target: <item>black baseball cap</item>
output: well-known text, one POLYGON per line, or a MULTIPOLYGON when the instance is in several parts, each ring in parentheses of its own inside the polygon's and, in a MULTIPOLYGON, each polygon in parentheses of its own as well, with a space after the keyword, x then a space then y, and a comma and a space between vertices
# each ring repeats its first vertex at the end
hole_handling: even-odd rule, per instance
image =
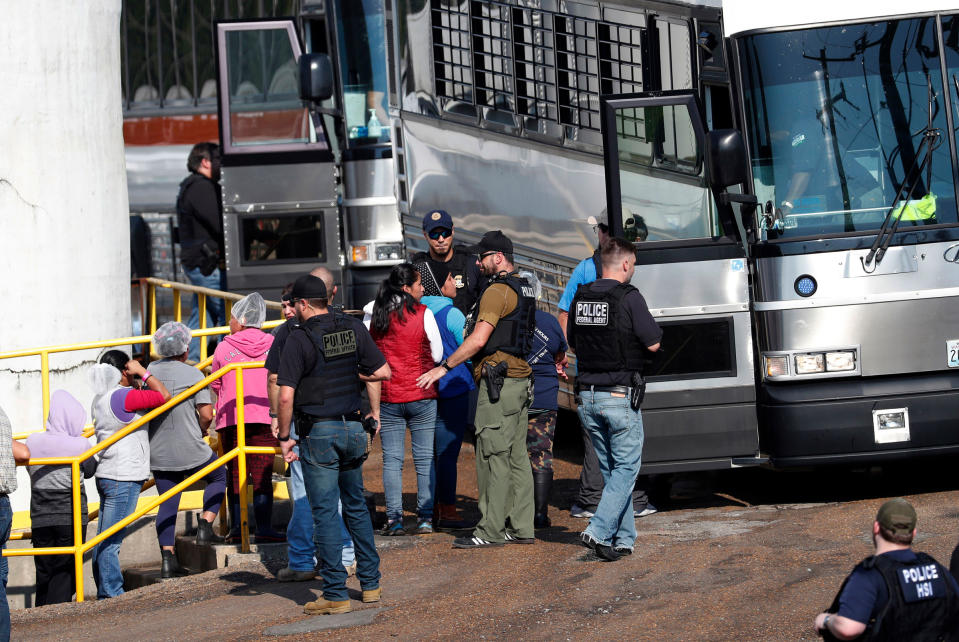
POLYGON ((499 230, 486 232, 478 244, 468 247, 467 251, 472 254, 481 255, 488 252, 501 252, 505 254, 512 254, 513 250, 513 246, 511 240, 499 230))
POLYGON ((291 293, 292 299, 328 299, 326 286, 323 280, 310 274, 306 274, 297 278, 293 286, 291 293))

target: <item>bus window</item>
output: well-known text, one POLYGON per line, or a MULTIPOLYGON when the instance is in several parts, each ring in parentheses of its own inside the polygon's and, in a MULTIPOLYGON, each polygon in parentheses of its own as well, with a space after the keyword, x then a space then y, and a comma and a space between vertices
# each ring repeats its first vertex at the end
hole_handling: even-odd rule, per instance
POLYGON ((227 31, 226 36, 227 77, 229 94, 230 126, 230 144, 234 147, 253 146, 282 143, 313 143, 309 115, 299 98, 299 84, 296 58, 286 27, 249 30, 227 31))
POLYGON ((339 56, 343 87, 345 124, 350 146, 386 143, 390 141, 390 127, 387 106, 387 85, 385 16, 382 0, 341 0, 337 5, 338 18, 337 26, 340 49, 339 56))
MULTIPOLYGON (((750 142, 754 189, 761 203, 769 202, 785 214, 781 238, 875 230, 882 224, 905 177, 922 162, 925 132, 942 133, 947 129, 934 17, 754 35, 744 38, 741 43, 747 135, 750 142), (931 101, 933 121, 927 121, 931 101)), ((902 208, 899 227, 957 222, 949 145, 938 144, 932 153, 929 170, 918 173, 905 189, 911 203, 902 208)))
POLYGON ((701 184, 703 170, 702 155, 687 109, 683 106, 666 105, 616 110, 616 129, 619 158, 619 172, 624 236, 631 241, 670 241, 718 236, 719 232, 708 192, 701 184), (662 181, 662 172, 676 176, 676 181, 662 181))
POLYGON ((240 241, 243 264, 268 262, 272 263, 325 262, 323 223, 323 213, 261 216, 241 216, 241 237, 240 241))

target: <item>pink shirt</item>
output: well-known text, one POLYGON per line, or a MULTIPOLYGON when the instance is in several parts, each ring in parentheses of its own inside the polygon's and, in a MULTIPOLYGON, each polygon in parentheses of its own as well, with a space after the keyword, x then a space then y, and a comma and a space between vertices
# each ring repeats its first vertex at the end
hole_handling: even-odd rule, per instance
MULTIPOLYGON (((273 336, 257 328, 246 328, 237 333, 226 336, 218 345, 214 353, 212 368, 214 372, 227 365, 240 362, 264 361, 273 341, 273 336)), ((253 423, 270 424, 269 403, 267 392, 267 380, 268 374, 266 368, 248 368, 243 370, 244 398, 244 419, 246 424, 253 423)), ((219 430, 227 426, 237 425, 236 410, 236 371, 231 371, 221 378, 213 381, 210 386, 217 396, 215 429, 219 430)))

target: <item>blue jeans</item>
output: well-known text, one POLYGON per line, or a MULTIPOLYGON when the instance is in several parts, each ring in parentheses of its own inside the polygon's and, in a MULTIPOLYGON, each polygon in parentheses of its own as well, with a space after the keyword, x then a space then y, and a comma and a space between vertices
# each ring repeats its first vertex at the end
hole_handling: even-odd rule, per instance
MULTIPOLYGON (((221 274, 220 268, 215 269, 210 275, 204 276, 199 268, 185 269, 185 274, 192 285, 220 290, 226 290, 225 274, 221 274)), ((207 327, 215 327, 226 324, 224 299, 219 298, 207 297, 206 303, 208 322, 207 327)), ((200 327, 199 320, 198 295, 194 294, 192 298, 192 310, 187 324, 189 328, 196 329, 200 327)), ((194 361, 199 360, 200 350, 200 339, 196 338, 191 341, 188 358, 194 361)))
POLYGON ((394 403, 382 402, 380 410, 380 433, 383 455, 383 477, 387 516, 389 520, 403 519, 402 493, 402 471, 405 454, 405 435, 407 424, 410 431, 413 457, 417 480, 417 515, 420 520, 431 520, 433 511, 433 490, 435 470, 433 458, 434 448, 434 430, 436 419, 436 399, 427 399, 404 403, 394 403))
MULTIPOLYGON (((120 481, 97 477, 96 483, 100 499, 98 526, 98 534, 134 512, 144 481, 120 481)), ((93 575, 97 588, 97 599, 113 597, 123 594, 123 578, 119 558, 119 550, 127 528, 124 528, 93 547, 92 560, 93 575)))
MULTIPOLYGON (((289 493, 292 504, 292 514, 287 528, 288 562, 290 569, 298 571, 313 571, 315 567, 313 536, 314 529, 311 509, 304 482, 301 463, 298 459, 290 464, 290 480, 288 484, 289 493)), ((338 501, 339 522, 341 526, 342 540, 342 562, 344 567, 352 565, 355 560, 353 542, 342 518, 342 504, 338 501)), ((291 424, 291 437, 298 440, 293 424, 291 424)), ((299 456, 299 446, 295 446, 294 450, 299 456)))
POLYGON ((633 547, 636 536, 632 502, 632 491, 640 469, 644 435, 641 413, 631 409, 628 397, 613 397, 612 393, 582 391, 577 411, 581 422, 588 432, 595 449, 604 483, 601 499, 585 531, 600 543, 617 547, 633 547))
POLYGON ((435 501, 440 504, 453 505, 456 499, 457 473, 457 462, 469 417, 470 395, 468 391, 460 395, 448 398, 438 398, 437 404, 434 439, 435 463, 435 501))
MULTIPOLYGON (((8 642, 10 638, 11 626, 9 606, 7 601, 6 590, 8 579, 8 562, 6 557, 0 557, 0 596, 0 642, 8 642)), ((4 549, 10 535, 12 520, 12 511, 8 495, 1 495, 0 500, 0 551, 4 549)))
POLYGON ((309 434, 301 439, 299 443, 303 477, 313 516, 316 551, 323 583, 323 598, 333 601, 348 600, 345 582, 347 577, 342 561, 342 536, 337 523, 336 509, 338 497, 342 502, 342 514, 354 544, 357 561, 357 576, 364 591, 378 588, 380 579, 379 560, 374 541, 372 524, 363 494, 362 465, 366 455, 367 436, 361 424, 355 421, 323 421, 313 424, 309 434))

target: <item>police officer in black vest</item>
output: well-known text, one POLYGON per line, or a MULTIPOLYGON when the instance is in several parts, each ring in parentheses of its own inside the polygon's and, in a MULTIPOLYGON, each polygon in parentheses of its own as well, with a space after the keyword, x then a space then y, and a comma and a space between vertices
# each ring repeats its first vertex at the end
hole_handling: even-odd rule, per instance
MULTIPOLYGON (((299 324, 291 331, 283 350, 277 381, 279 386, 278 435, 285 461, 292 462, 298 458, 292 447, 298 443, 290 437, 290 423, 294 415, 301 442, 300 451, 304 481, 314 520, 314 540, 324 582, 322 599, 305 604, 305 612, 311 614, 343 613, 352 610, 345 584, 347 574, 341 559, 341 537, 336 502, 341 499, 343 518, 353 540, 357 562, 356 574, 361 582, 363 602, 379 602, 379 559, 375 548, 371 519, 363 496, 362 465, 368 453, 368 439, 361 420, 361 382, 378 382, 390 378, 390 369, 369 333, 359 320, 329 308, 326 286, 323 280, 312 275, 304 275, 295 280, 292 295, 299 324)), ((378 409, 379 397, 377 384, 369 387, 371 406, 378 409)))
POLYGON ((641 375, 646 352, 659 350, 662 332, 652 317, 640 292, 630 284, 635 270, 635 250, 631 242, 618 238, 610 238, 601 246, 602 278, 579 287, 570 307, 567 331, 569 344, 577 356, 577 410, 581 423, 588 432, 596 452, 605 486, 598 505, 587 527, 581 535, 583 543, 594 550, 601 559, 611 561, 632 553, 636 535, 631 494, 640 468, 644 436, 639 406, 645 386, 641 375))
POLYGON ((814 629, 826 639, 939 640, 959 640, 959 586, 946 568, 924 553, 912 551, 911 545, 916 533, 916 512, 909 502, 900 497, 882 504, 872 527, 875 554, 858 564, 844 582, 830 608, 815 617, 814 629))

